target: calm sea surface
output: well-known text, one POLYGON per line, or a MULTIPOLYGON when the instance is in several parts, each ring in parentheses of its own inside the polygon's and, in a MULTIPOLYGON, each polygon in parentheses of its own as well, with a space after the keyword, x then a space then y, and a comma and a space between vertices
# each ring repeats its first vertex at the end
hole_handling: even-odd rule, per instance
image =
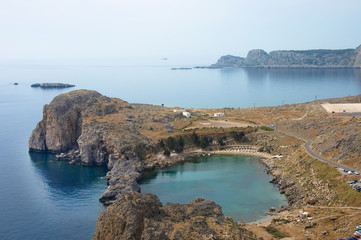
POLYGON ((265 166, 260 163, 259 158, 246 156, 224 155, 214 155, 201 158, 196 161, 183 163, 163 170, 155 171, 146 175, 140 184, 143 193, 155 193, 164 204, 168 202, 181 203, 186 203, 198 197, 202 197, 213 200, 222 206, 222 210, 225 216, 231 216, 234 220, 246 222, 251 222, 260 219, 265 216, 270 207, 280 207, 288 204, 284 196, 280 194, 277 187, 269 183, 270 177, 265 171, 265 166))
MULTIPOLYGON (((121 98, 129 102, 159 104, 167 106, 198 107, 212 108, 219 107, 247 107, 285 104, 309 101, 324 98, 361 94, 361 71, 345 70, 290 70, 200 69, 171 71, 169 66, 138 66, 95 65, 91 66, 53 65, 0 65, 0 239, 90 239, 94 230, 97 216, 103 209, 97 198, 106 188, 106 182, 101 178, 106 172, 105 168, 70 166, 63 162, 57 162, 52 155, 42 154, 29 154, 27 144, 31 132, 42 117, 42 106, 59 94, 77 89, 92 89, 108 96, 121 98), (45 90, 30 88, 31 84, 37 82, 60 82, 77 84, 75 88, 59 90, 45 90), (17 86, 12 84, 18 82, 17 86)), ((216 196, 211 198, 217 201, 216 196)))

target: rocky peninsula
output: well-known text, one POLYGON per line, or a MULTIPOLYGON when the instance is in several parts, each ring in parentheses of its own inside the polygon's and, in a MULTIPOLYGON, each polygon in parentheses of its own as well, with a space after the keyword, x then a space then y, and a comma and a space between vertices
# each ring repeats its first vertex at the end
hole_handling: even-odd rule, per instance
POLYGON ((274 68, 361 68, 361 45, 354 49, 330 50, 321 49, 313 50, 279 50, 268 53, 261 49, 254 49, 249 51, 246 58, 229 55, 223 56, 214 64, 209 68, 239 67, 274 68))
POLYGON ((316 101, 311 103, 244 109, 186 109, 192 114, 192 118, 186 118, 169 108, 143 104, 131 104, 119 99, 106 97, 94 91, 78 90, 57 96, 43 108, 43 119, 39 122, 31 135, 29 142, 29 150, 57 153, 57 158, 77 164, 107 166, 109 170, 107 177, 109 186, 99 200, 110 206, 99 216, 94 239, 260 239, 272 239, 271 233, 276 229, 296 239, 317 239, 321 233, 333 239, 341 235, 348 235, 352 230, 354 222, 361 222, 361 207, 360 193, 349 186, 348 181, 353 180, 354 176, 342 174, 333 166, 319 161, 306 153, 304 146, 306 144, 295 135, 313 140, 312 149, 321 155, 359 170, 361 153, 358 140, 361 132, 359 115, 335 114, 326 112, 320 104, 324 102, 341 103, 358 103, 361 96, 316 101), (137 182, 145 172, 166 167, 226 146, 222 145, 215 146, 207 144, 210 138, 230 145, 247 143, 260 147, 259 151, 275 154, 283 154, 282 158, 269 159, 264 161, 273 177, 272 182, 276 183, 288 199, 290 205, 279 210, 274 217, 275 221, 268 222, 263 229, 260 225, 235 223, 230 219, 224 217, 219 206, 212 201, 201 199, 194 200, 185 205, 173 204, 162 205, 156 196, 148 194, 140 194, 140 189, 137 182), (184 139, 184 144, 175 156, 159 157, 160 151, 165 154, 171 143, 184 139), (310 212, 312 218, 304 218, 298 214, 300 210, 310 212), (213 115, 219 111, 227 114, 215 121, 213 115), (274 131, 270 128, 261 126, 275 124, 281 131, 274 131))

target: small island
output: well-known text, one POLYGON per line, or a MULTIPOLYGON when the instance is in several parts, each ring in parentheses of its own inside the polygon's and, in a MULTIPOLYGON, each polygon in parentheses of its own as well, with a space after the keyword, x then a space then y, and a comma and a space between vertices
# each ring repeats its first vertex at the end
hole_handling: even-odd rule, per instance
POLYGON ((171 68, 171 70, 192 70, 192 68, 188 67, 175 67, 171 68))
POLYGON ((71 84, 57 83, 34 83, 36 84, 32 84, 31 87, 38 87, 46 89, 53 88, 68 88, 76 86, 71 84))

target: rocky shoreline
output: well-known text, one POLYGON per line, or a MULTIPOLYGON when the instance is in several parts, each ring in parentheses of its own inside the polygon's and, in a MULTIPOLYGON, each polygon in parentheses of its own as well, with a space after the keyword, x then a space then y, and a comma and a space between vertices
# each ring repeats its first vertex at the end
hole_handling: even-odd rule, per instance
POLYGON ((29 151, 40 151, 57 153, 57 158, 75 164, 107 166, 109 170, 106 177, 109 185, 99 200, 110 207, 99 216, 94 239, 141 239, 171 239, 229 239, 254 240, 252 233, 239 226, 232 220, 223 216, 220 206, 209 200, 197 199, 185 204, 169 204, 162 206, 156 195, 140 194, 140 189, 137 182, 145 172, 170 166, 190 159, 204 153, 194 152, 186 152, 170 157, 157 157, 156 154, 159 150, 158 143, 143 135, 139 129, 143 128, 148 122, 159 123, 151 128, 159 127, 163 131, 169 130, 169 125, 178 118, 177 114, 168 110, 164 111, 154 111, 152 106, 138 108, 118 99, 107 98, 94 91, 79 90, 60 95, 54 98, 50 104, 44 106, 43 117, 34 130, 29 140, 29 151), (118 229, 114 224, 120 224, 118 229))
MULTIPOLYGON (((113 239, 126 234, 137 236, 139 226, 148 226, 140 232, 143 239, 151 239, 151 236, 164 236, 158 239, 168 239, 175 234, 180 238, 197 239, 195 232, 188 236, 183 234, 192 232, 189 227, 199 223, 198 230, 204 232, 203 236, 214 236, 209 239, 256 239, 246 231, 238 238, 227 238, 223 231, 217 231, 231 225, 237 236, 244 230, 242 226, 220 215, 215 218, 207 217, 208 207, 218 208, 206 200, 198 200, 207 206, 202 213, 191 214, 178 219, 180 213, 192 208, 194 201, 184 205, 173 205, 169 208, 158 204, 156 196, 142 195, 138 182, 144 173, 157 169, 161 169, 206 154, 188 145, 182 153, 168 157, 157 156, 162 149, 160 140, 172 137, 192 135, 181 130, 183 126, 189 126, 189 120, 169 109, 159 106, 130 104, 119 99, 105 97, 95 91, 79 90, 56 96, 50 104, 44 106, 43 119, 38 123, 29 140, 29 151, 56 152, 58 160, 65 160, 73 164, 107 166, 109 170, 106 177, 109 185, 107 190, 100 196, 100 201, 110 206, 98 219, 96 239, 113 239), (128 229, 122 227, 120 231, 110 227, 118 218, 122 226, 135 217, 139 223, 128 229), (155 204, 156 208, 150 215, 139 208, 148 202, 155 204), (128 210, 137 214, 121 215, 128 210), (181 224, 187 218, 188 224, 181 224)), ((267 131, 256 131, 252 128, 248 128, 247 141, 272 154, 283 154, 285 159, 264 159, 263 162, 272 178, 271 182, 278 185, 280 192, 285 194, 288 200, 289 206, 281 208, 278 212, 287 212, 310 205, 331 206, 343 205, 347 202, 340 194, 340 188, 355 200, 353 193, 344 188, 342 176, 337 176, 338 172, 325 164, 309 157, 303 149, 303 142, 295 138, 277 132, 267 131)), ((315 118, 325 118, 325 113, 318 108, 307 105, 294 105, 294 106, 262 108, 258 114, 257 109, 244 110, 242 114, 250 114, 252 121, 270 116, 268 121, 272 121, 277 112, 289 113, 281 118, 307 116, 315 118)), ((203 129, 205 135, 218 140, 225 134, 225 130, 203 129)), ((193 112, 195 117, 204 120, 204 113, 193 112)), ((354 125, 347 121, 345 127, 354 125)), ((233 136, 230 131, 227 136, 233 136)), ((311 222, 304 222, 311 226, 311 222)), ((238 109, 235 113, 240 114, 238 109)))
POLYGON ((223 56, 215 63, 208 67, 211 68, 235 67, 250 68, 269 68, 306 69, 328 68, 333 69, 361 69, 361 45, 354 49, 328 50, 324 49, 308 50, 281 50, 268 53, 261 49, 254 49, 249 51, 246 58, 229 55, 223 56))
MULTIPOLYGON (((138 112, 138 118, 144 117, 145 113, 152 114, 159 112, 150 110, 152 106, 145 106, 148 111, 144 112, 123 101, 105 97, 94 91, 79 90, 57 96, 50 104, 44 106, 43 120, 38 123, 29 140, 29 149, 33 151, 45 151, 57 153, 56 157, 60 160, 65 160, 72 164, 107 166, 109 170, 106 177, 109 185, 107 190, 100 196, 100 201, 106 205, 113 203, 118 196, 126 192, 141 192, 137 182, 141 179, 142 174, 157 169, 162 169, 170 166, 202 155, 202 152, 186 151, 173 157, 157 157, 156 154, 159 150, 157 143, 143 135, 137 130, 145 120, 138 122, 134 115, 138 112), (119 136, 112 136, 116 130, 119 136), (125 120, 119 123, 118 118, 125 120)), ((294 203, 294 185, 286 179, 281 178, 277 173, 276 167, 271 160, 263 160, 273 178, 273 183, 278 184, 281 192, 286 194, 290 204, 294 203)), ((162 123, 162 127, 166 130, 178 116, 173 113, 162 113, 162 118, 156 117, 156 121, 162 123)))

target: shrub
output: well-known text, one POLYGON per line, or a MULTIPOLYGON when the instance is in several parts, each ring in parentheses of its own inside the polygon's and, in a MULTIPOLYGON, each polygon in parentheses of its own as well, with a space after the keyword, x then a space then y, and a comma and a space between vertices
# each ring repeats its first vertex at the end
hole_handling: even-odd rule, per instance
POLYGON ((174 137, 168 137, 166 140, 166 145, 169 150, 174 150, 176 146, 176 142, 174 137))
POLYGON ((246 134, 242 131, 240 132, 232 131, 231 134, 232 138, 237 142, 241 141, 242 139, 245 135, 246 134))
POLYGON ((191 143, 197 146, 201 145, 200 144, 200 141, 198 136, 193 130, 193 133, 191 135, 191 143))
POLYGON ((200 146, 201 148, 205 148, 209 146, 210 140, 207 136, 206 136, 202 138, 200 142, 200 146))
POLYGON ((260 129, 266 131, 274 131, 274 129, 270 127, 266 126, 261 126, 260 129))
POLYGON ((165 149, 163 153, 164 155, 165 156, 170 156, 170 151, 166 149, 166 151, 165 149))
POLYGON ((281 232, 277 229, 275 227, 267 226, 269 227, 265 227, 265 230, 270 234, 274 236, 275 238, 280 239, 287 237, 289 237, 289 236, 281 232))

